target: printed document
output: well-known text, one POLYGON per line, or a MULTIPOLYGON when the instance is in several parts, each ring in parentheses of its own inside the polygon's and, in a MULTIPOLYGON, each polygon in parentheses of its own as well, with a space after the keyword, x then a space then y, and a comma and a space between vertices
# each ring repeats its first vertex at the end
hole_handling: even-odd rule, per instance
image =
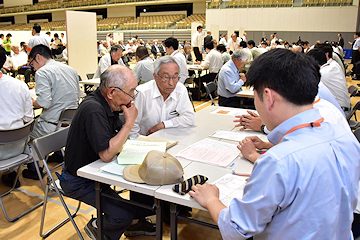
POLYGON ((219 192, 220 196, 219 197, 221 201, 225 206, 229 207, 230 203, 233 198, 238 198, 242 199, 244 190, 246 183, 246 179, 249 177, 245 177, 234 175, 229 173, 225 175, 213 183, 215 185, 219 188, 219 192))
POLYGON ((190 160, 202 162, 220 166, 225 167, 229 165, 236 157, 238 157, 240 152, 235 144, 231 144, 218 141, 207 138, 204 139, 189 146, 183 150, 179 152, 176 156, 190 160))

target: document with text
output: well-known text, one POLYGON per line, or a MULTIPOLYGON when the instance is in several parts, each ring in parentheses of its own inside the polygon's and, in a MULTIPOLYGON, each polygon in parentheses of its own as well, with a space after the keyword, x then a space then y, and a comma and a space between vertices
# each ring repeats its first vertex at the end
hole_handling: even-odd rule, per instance
POLYGON ((266 135, 260 135, 259 133, 255 133, 254 131, 245 130, 241 131, 240 130, 234 131, 222 130, 220 129, 218 130, 209 136, 212 137, 221 139, 225 139, 240 142, 238 141, 242 141, 245 137, 253 136, 256 135, 257 136, 264 141, 268 141, 266 135))
POLYGON ((210 139, 206 138, 189 146, 183 150, 179 152, 176 156, 190 160, 207 163, 224 167, 228 166, 235 158, 239 156, 239 152, 240 153, 235 144, 226 143, 215 140, 210 139))
POLYGON ((218 187, 220 196, 219 197, 221 201, 225 206, 229 207, 232 199, 234 198, 238 198, 242 199, 244 191, 245 186, 247 182, 246 179, 249 177, 244 177, 235 175, 230 173, 225 175, 213 183, 215 185, 218 187))
POLYGON ((117 158, 118 164, 125 164, 132 165, 141 164, 145 158, 148 152, 152 150, 157 150, 163 152, 167 151, 166 150, 166 142, 151 142, 147 141, 131 140, 127 140, 117 158))

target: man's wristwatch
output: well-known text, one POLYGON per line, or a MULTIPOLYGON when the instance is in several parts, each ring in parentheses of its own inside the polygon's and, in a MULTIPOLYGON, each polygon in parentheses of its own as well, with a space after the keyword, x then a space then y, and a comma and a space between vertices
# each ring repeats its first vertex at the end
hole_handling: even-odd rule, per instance
POLYGON ((265 127, 264 123, 261 127, 261 131, 263 134, 267 134, 266 133, 264 129, 265 127))

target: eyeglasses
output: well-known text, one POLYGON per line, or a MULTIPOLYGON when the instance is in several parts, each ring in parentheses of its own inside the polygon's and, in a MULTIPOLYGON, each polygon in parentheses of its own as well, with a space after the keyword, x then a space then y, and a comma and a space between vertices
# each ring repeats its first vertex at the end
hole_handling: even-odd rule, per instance
POLYGON ((29 63, 29 66, 33 67, 33 61, 35 60, 36 61, 34 57, 29 63))
POLYGON ((158 75, 162 80, 162 82, 169 82, 171 80, 175 82, 177 82, 179 80, 179 76, 180 75, 176 74, 175 75, 171 77, 167 75, 163 76, 158 75))
POLYGON ((134 101, 137 96, 139 92, 135 89, 134 88, 134 93, 136 94, 132 95, 131 95, 123 90, 119 87, 112 87, 119 90, 124 93, 130 97, 131 97, 134 101))

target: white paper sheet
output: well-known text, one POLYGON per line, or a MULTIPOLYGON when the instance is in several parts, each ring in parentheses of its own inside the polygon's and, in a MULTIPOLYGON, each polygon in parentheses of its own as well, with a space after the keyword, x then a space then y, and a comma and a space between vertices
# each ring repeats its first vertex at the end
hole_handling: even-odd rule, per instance
POLYGON ((113 161, 100 168, 100 170, 117 175, 123 176, 123 169, 124 169, 126 165, 121 165, 117 163, 117 160, 113 160, 113 161))
POLYGON ((134 165, 141 164, 145 158, 148 152, 152 150, 157 150, 163 152, 167 151, 166 150, 166 142, 153 142, 134 140, 127 140, 123 147, 123 148, 117 158, 118 164, 129 164, 134 165))
MULTIPOLYGON (((236 116, 240 115, 244 115, 248 114, 247 109, 241 109, 237 110, 231 109, 219 108, 211 112, 211 114, 225 115, 236 116)), ((253 112, 254 112, 256 113, 257 112, 253 110, 253 112)))
POLYGON ((221 130, 222 129, 218 130, 209 136, 212 137, 221 139, 225 139, 240 142, 238 141, 242 141, 245 137, 254 136, 256 135, 257 136, 264 141, 268 141, 266 135, 259 135, 258 133, 254 133, 254 131, 245 130, 241 131, 233 131, 221 130))
POLYGON ((220 197, 219 195, 219 197, 222 202, 225 206, 229 207, 230 203, 233 198, 238 198, 242 199, 245 185, 246 185, 246 179, 249 177, 245 177, 234 175, 229 173, 225 175, 213 183, 214 184, 219 188, 220 197))
POLYGON ((207 138, 204 139, 189 146, 183 150, 179 152, 176 156, 190 160, 202 162, 220 166, 225 167, 229 165, 235 158, 239 156, 239 151, 236 146, 237 145, 222 142, 214 140, 207 138))

